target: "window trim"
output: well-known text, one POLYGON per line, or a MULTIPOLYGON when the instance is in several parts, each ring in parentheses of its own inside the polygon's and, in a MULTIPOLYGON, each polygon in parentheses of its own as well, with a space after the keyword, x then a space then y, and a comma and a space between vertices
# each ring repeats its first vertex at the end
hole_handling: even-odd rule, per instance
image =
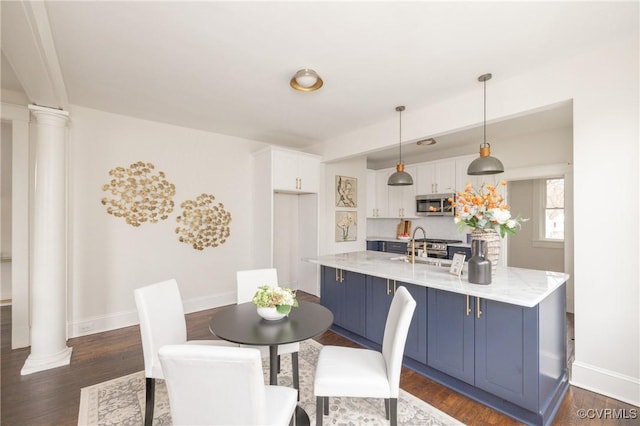
MULTIPOLYGON (((562 179, 566 182, 565 176, 553 176, 534 180, 533 187, 533 200, 534 212, 532 220, 533 229, 537 231, 536 232, 532 241, 532 246, 538 248, 545 248, 560 249, 564 247, 566 237, 562 239, 554 239, 546 238, 545 220, 546 200, 546 181, 554 179, 562 179)), ((566 199, 565 202, 564 210, 566 214, 566 199)))

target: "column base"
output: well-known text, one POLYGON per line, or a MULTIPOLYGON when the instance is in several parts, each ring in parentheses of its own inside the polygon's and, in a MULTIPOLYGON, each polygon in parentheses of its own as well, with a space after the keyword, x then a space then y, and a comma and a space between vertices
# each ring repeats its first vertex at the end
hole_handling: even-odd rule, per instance
POLYGON ((62 366, 69 365, 72 352, 72 348, 68 347, 58 353, 45 356, 39 356, 37 357, 30 354, 21 370, 21 375, 26 375, 62 366))

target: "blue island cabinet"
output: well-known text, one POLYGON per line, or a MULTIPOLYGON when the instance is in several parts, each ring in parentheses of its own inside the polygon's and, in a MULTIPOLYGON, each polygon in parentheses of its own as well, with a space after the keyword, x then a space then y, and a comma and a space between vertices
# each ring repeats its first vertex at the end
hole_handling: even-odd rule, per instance
POLYGON ((365 301, 366 293, 366 276, 355 272, 323 266, 321 269, 321 304, 331 310, 334 316, 334 324, 359 335, 365 336, 366 322, 365 313, 366 305, 365 301))
POLYGON ((385 326, 388 313, 393 297, 398 287, 404 286, 416 301, 416 306, 407 337, 404 355, 422 363, 426 363, 427 357, 426 343, 427 335, 427 288, 394 280, 371 276, 367 276, 366 289, 366 332, 365 337, 369 340, 381 345, 383 340, 385 326))
POLYGON ((468 391, 470 396, 482 396, 485 403, 499 410, 515 414, 519 419, 532 424, 544 424, 552 418, 563 394, 561 389, 566 387, 566 365, 564 315, 565 296, 563 286, 539 305, 529 308, 431 288, 428 291, 428 366, 447 375, 440 375, 439 379, 455 388, 468 391), (455 379, 465 382, 472 387, 461 386, 455 379), (488 399, 482 390, 493 396, 488 399), (456 378, 450 380, 446 376, 456 378))

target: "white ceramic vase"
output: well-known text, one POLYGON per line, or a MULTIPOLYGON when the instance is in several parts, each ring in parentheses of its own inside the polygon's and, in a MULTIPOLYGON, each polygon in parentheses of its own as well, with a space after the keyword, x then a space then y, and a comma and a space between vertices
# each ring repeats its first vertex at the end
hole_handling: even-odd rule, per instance
POLYGON ((257 312, 263 319, 268 320, 278 320, 283 318, 288 314, 280 313, 278 312, 276 307, 257 307, 257 312))

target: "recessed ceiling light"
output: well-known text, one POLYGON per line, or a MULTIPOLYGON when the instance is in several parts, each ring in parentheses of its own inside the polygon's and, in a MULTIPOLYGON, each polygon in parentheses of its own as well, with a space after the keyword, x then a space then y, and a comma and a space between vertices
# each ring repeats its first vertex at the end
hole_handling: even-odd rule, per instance
POLYGON ((314 70, 308 69, 301 69, 291 78, 290 83, 291 87, 299 91, 308 92, 315 91, 319 89, 323 86, 323 81, 320 77, 314 70))
POLYGON ((434 145, 437 143, 435 139, 431 138, 429 138, 427 139, 421 140, 416 143, 419 146, 425 146, 434 145))

